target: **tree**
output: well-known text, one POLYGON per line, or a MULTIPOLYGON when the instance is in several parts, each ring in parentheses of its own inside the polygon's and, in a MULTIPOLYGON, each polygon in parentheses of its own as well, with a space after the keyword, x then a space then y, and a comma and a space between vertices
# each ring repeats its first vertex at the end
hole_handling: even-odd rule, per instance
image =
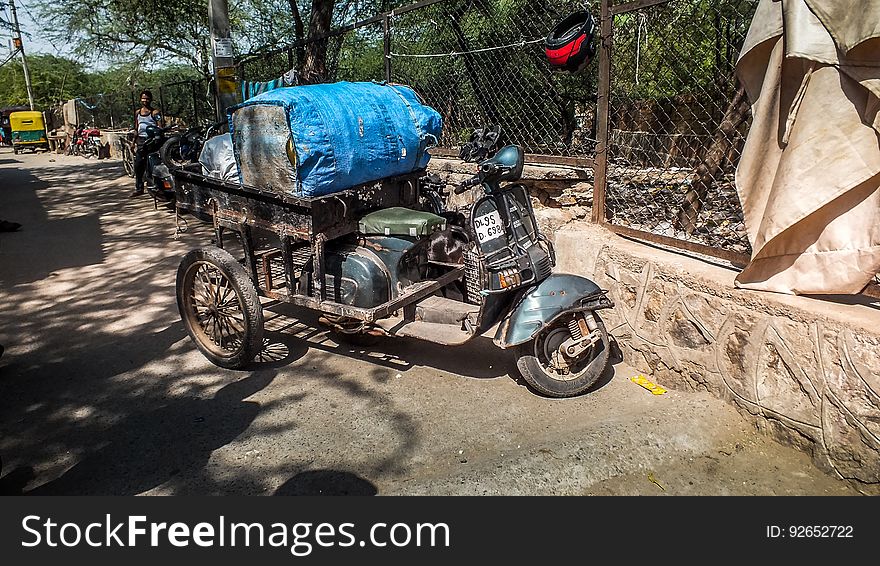
MULTIPOLYGON (((28 64, 35 107, 39 109, 49 108, 60 101, 93 94, 98 83, 97 78, 84 70, 81 64, 71 60, 50 55, 33 54, 28 56, 28 64)), ((23 70, 18 58, 0 68, 0 106, 28 104, 28 99, 23 70)))
POLYGON ((47 29, 60 30, 51 35, 52 39, 72 44, 78 54, 111 62, 129 61, 141 67, 173 60, 184 61, 208 75, 208 43, 209 33, 205 0, 177 0, 170 2, 163 0, 141 0, 134 2, 119 0, 39 0, 39 12, 50 25, 47 29))
POLYGON ((305 49, 301 75, 305 83, 324 81, 327 74, 326 61, 328 40, 321 37, 327 35, 330 30, 335 0, 312 0, 311 13, 309 23, 309 39, 305 49))

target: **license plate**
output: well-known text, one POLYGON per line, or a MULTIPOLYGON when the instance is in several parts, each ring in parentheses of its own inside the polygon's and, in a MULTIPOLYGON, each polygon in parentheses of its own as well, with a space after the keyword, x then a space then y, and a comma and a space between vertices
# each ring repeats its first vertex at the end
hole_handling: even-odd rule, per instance
POLYGON ((501 237, 504 233, 504 227, 502 224, 499 212, 496 209, 486 214, 475 218, 474 225, 478 240, 481 244, 501 237))

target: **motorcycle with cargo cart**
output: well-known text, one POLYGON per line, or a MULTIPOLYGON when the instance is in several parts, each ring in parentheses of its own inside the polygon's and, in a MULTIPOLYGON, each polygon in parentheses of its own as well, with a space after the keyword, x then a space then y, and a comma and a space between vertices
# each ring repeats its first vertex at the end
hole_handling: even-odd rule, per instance
POLYGON ((177 206, 185 211, 212 216, 216 245, 187 252, 178 267, 176 283, 177 304, 187 332, 201 352, 216 365, 227 368, 245 367, 263 349, 263 318, 260 296, 318 311, 339 330, 355 334, 367 332, 393 337, 410 337, 452 347, 489 334, 497 347, 514 351, 518 369, 532 389, 551 397, 569 397, 588 391, 609 364, 609 337, 598 311, 614 306, 607 293, 585 277, 553 272, 555 254, 551 242, 539 232, 527 189, 516 181, 522 176, 524 153, 519 146, 507 146, 479 164, 479 173, 460 187, 479 186, 481 195, 467 208, 463 253, 452 262, 433 259, 429 247, 450 230, 442 216, 421 209, 424 170, 382 179, 328 195, 301 199, 248 185, 223 182, 188 166, 174 171, 177 206), (244 256, 240 261, 224 248, 224 230, 237 233, 244 256))

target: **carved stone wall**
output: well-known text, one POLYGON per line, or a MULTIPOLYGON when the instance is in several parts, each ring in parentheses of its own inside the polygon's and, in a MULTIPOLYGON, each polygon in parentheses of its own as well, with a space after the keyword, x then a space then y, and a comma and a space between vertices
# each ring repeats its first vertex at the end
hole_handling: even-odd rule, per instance
POLYGON ((734 404, 761 428, 779 440, 810 452, 816 464, 870 490, 880 486, 880 305, 854 299, 847 301, 813 299, 734 289, 736 271, 619 237, 603 228, 584 222, 575 222, 554 233, 559 263, 556 271, 583 274, 609 290, 617 306, 601 314, 629 365, 650 373, 664 387, 706 390, 734 404))

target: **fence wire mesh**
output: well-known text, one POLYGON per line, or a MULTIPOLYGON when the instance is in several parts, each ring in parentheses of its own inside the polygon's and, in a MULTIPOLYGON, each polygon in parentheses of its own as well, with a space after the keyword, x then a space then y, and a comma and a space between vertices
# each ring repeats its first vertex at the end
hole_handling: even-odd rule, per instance
POLYGON ((263 53, 256 53, 245 56, 238 64, 239 81, 263 82, 279 78, 293 66, 296 49, 292 46, 263 53))
POLYGON ((735 79, 733 69, 754 11, 756 0, 674 0, 613 16, 613 43, 611 61, 608 167, 606 194, 606 218, 612 224, 744 255, 750 253, 740 202, 734 184, 734 173, 749 125, 748 101, 735 79))
POLYGON ((573 157, 592 157, 595 152, 596 125, 595 114, 598 72, 595 63, 576 74, 554 72, 545 59, 543 40, 554 26, 570 12, 583 9, 583 2, 552 0, 546 3, 527 0, 496 2, 485 0, 451 0, 395 16, 391 19, 391 72, 393 81, 410 85, 444 117, 444 128, 440 148, 458 149, 476 128, 492 124, 500 124, 504 142, 520 144, 527 153, 573 157))
POLYGON ((384 76, 384 28, 381 21, 342 32, 333 32, 331 36, 312 41, 304 41, 278 50, 247 55, 238 64, 239 77, 243 83, 263 83, 280 79, 287 86, 301 81, 313 84, 342 81, 359 81, 382 80, 384 76), (297 77, 292 81, 283 78, 293 70, 297 77))
MULTIPOLYGON (((154 95, 154 106, 159 108, 170 124, 193 125, 204 125, 214 121, 215 111, 215 104, 210 82, 206 79, 175 82, 148 88, 154 95)), ((128 90, 76 99, 77 122, 103 129, 127 129, 133 127, 134 112, 139 106, 138 94, 140 90, 136 91, 128 90)))
POLYGON ((177 125, 188 127, 200 125, 205 126, 215 121, 214 99, 209 80, 188 80, 158 86, 150 90, 154 96, 154 102, 160 108, 167 125, 177 125))
POLYGON ((79 123, 105 129, 109 129, 130 127, 134 110, 132 93, 126 91, 96 95, 85 98, 76 99, 76 112, 79 123))

